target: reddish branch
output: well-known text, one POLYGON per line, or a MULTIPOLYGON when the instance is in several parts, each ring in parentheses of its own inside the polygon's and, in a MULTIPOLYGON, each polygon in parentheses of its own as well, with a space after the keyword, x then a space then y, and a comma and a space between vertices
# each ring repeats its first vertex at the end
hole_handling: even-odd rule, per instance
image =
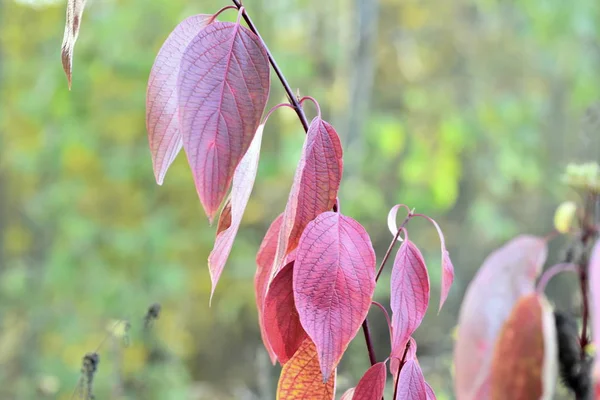
MULTIPOLYGON (((267 53, 269 61, 284 88, 287 96, 302 124, 305 131, 308 131, 309 124, 302 107, 284 76, 266 44, 246 11, 244 9, 243 13, 243 17, 251 31, 256 34, 267 53)), ((242 3, 238 0, 231 0, 238 9, 242 8, 242 3)))
POLYGON ((406 358, 408 351, 410 348, 410 341, 408 341, 405 348, 402 358, 400 362, 398 370, 396 375, 396 379, 394 387, 393 398, 391 399, 396 400, 397 398, 398 383, 399 381, 400 373, 403 367, 406 362, 406 358))

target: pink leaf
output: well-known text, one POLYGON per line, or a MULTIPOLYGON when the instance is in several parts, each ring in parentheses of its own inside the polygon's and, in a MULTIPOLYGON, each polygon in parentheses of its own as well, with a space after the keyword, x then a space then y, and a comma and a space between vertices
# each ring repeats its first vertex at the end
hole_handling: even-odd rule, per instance
POLYGON ((400 372, 399 381, 397 384, 397 395, 396 400, 427 400, 427 393, 426 384, 420 367, 416 359, 410 359, 404 364, 400 372))
POLYGON ((232 185, 231 197, 225 206, 219 220, 218 231, 214 247, 209 256, 208 263, 212 283, 211 296, 211 300, 219 279, 229 255, 236 235, 253 188, 257 172, 262 138, 262 134, 264 125, 260 125, 248 150, 236 168, 232 185))
POLYGON ((179 120, 183 143, 194 178, 200 200, 211 223, 230 186, 235 169, 250 145, 258 126, 268 98, 270 83, 269 64, 267 54, 256 35, 238 23, 216 22, 206 27, 190 42, 183 54, 178 81, 179 120))
POLYGON ((323 377, 326 381, 339 362, 350 341, 354 338, 368 312, 375 287, 375 254, 368 234, 357 221, 335 212, 325 212, 308 224, 300 239, 297 251, 293 280, 295 302, 302 325, 317 347, 323 377))
POLYGON ((428 307, 430 286, 429 279, 424 259, 418 248, 407 238, 401 245, 394 262, 391 279, 391 301, 393 334, 392 347, 392 356, 400 357, 408 340, 421 323, 428 307))
POLYGON ((360 380, 355 389, 352 399, 355 400, 381 400, 383 396, 386 383, 386 374, 387 372, 385 362, 379 362, 369 368, 360 380))
POLYGON ((269 286, 265 301, 263 313, 265 332, 271 346, 281 364, 285 364, 296 352, 307 336, 300 322, 294 301, 292 281, 293 279, 293 269, 294 263, 290 262, 275 277, 269 286))
POLYGON ((335 203, 342 175, 343 166, 342 161, 342 149, 339 137, 333 127, 328 123, 317 116, 311 122, 306 137, 301 158, 296 171, 293 183, 284 214, 283 226, 280 235, 275 262, 274 273, 283 266, 284 257, 296 248, 301 235, 308 223, 316 218, 319 214, 332 209, 335 203))
MULTIPOLYGON (((390 372, 393 378, 395 379, 397 375, 398 368, 401 360, 404 354, 406 343, 405 341, 405 345, 400 348, 395 348, 390 355, 390 372)), ((417 359, 416 355, 417 353, 417 346, 416 342, 412 336, 407 340, 410 342, 410 346, 406 353, 405 360, 417 359)))
POLYGON ((61 55, 63 68, 67 77, 69 90, 71 89, 72 77, 72 65, 74 46, 78 37, 82 15, 86 4, 86 0, 68 0, 67 4, 65 29, 61 49, 61 55))
POLYGON ((273 365, 276 361, 276 356, 269 343, 266 335, 262 317, 264 301, 267 291, 276 250, 279 234, 281 227, 283 214, 280 214, 272 223, 268 229, 258 251, 256 258, 257 267, 254 284, 255 286, 255 296, 258 313, 258 319, 263 342, 269 354, 273 365))
POLYGON ((597 356, 595 357, 592 375, 595 382, 595 388, 598 398, 600 398, 600 239, 595 244, 592 250, 589 266, 589 282, 590 302, 592 325, 593 343, 596 349, 597 356))
MULTIPOLYGON (((410 213, 410 209, 406 205, 402 204, 397 204, 389 211, 387 220, 388 228, 393 236, 395 236, 398 231, 397 222, 396 224, 397 215, 398 211, 401 207, 406 209, 408 213, 410 213)), ((399 235, 397 240, 401 242, 404 240, 399 235)))
POLYGON ((355 388, 350 388, 341 396, 340 400, 352 400, 355 392, 355 388))
POLYGON ((427 400, 437 400, 436 397, 435 393, 430 385, 426 382, 425 383, 427 396, 427 400))
POLYGON ((436 228, 441 244, 442 266, 440 302, 438 312, 441 311, 443 305, 448 297, 449 291, 453 282, 454 278, 454 268, 450 258, 449 253, 446 248, 444 235, 441 229, 435 220, 427 218, 434 226, 436 228))
POLYGON ((210 21, 212 15, 194 15, 183 20, 171 33, 162 46, 153 64, 148 83, 146 99, 146 124, 155 177, 158 184, 162 185, 167 171, 182 147, 181 133, 179 128, 177 94, 177 82, 183 53, 190 42, 210 21))
POLYGON ((545 261, 547 254, 546 241, 542 238, 522 234, 488 256, 467 289, 460 311, 457 339, 454 352, 455 374, 455 392, 458 400, 475 400, 484 399, 489 396, 489 375, 494 345, 501 328, 519 298, 535 291, 534 283, 545 261))

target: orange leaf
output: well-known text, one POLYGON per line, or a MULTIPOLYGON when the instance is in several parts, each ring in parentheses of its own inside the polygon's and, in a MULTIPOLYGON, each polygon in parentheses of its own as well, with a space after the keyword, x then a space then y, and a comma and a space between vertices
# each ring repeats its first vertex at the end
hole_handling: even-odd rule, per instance
POLYGON ((531 294, 523 297, 516 303, 511 314, 505 323, 496 342, 491 371, 491 400, 509 399, 516 400, 547 399, 552 398, 557 375, 556 354, 556 334, 552 309, 545 298, 537 294, 531 294))
POLYGON ((336 372, 334 371, 331 378, 324 384, 315 344, 308 337, 302 344, 291 359, 283 366, 278 384, 277 393, 277 400, 329 400, 334 399, 335 391, 336 372))

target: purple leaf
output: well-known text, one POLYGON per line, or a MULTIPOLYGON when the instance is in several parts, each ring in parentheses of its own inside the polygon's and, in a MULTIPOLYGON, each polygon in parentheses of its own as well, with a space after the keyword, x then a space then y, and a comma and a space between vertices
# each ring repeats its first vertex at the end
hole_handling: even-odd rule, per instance
POLYGON ((71 89, 72 77, 72 65, 74 46, 78 37, 82 15, 86 4, 86 0, 68 0, 67 4, 65 29, 61 49, 61 55, 63 68, 67 77, 69 90, 71 89))
POLYGON ((211 223, 230 186, 235 169, 250 145, 258 126, 268 98, 270 84, 269 63, 266 51, 256 35, 238 23, 214 22, 200 31, 185 49, 182 59, 178 81, 179 120, 183 143, 194 178, 200 200, 211 223))
POLYGON ((294 262, 291 262, 279 271, 269 286, 266 297, 263 312, 263 316, 264 320, 262 324, 265 328, 265 332, 271 346, 279 361, 283 366, 296 352, 307 336, 300 322, 298 313, 294 302, 293 287, 292 283, 294 262))
POLYGON ((589 266, 589 282, 590 302, 592 325, 593 343, 596 349, 596 355, 592 374, 595 384, 595 394, 600 397, 600 313, 600 240, 597 240, 592 250, 589 266))
POLYGON ((352 400, 355 392, 355 388, 350 388, 341 396, 340 400, 352 400))
POLYGON ((360 380, 355 389, 352 400, 381 400, 383 396, 386 383, 386 378, 387 370, 384 362, 379 362, 369 368, 360 380))
POLYGON ((335 203, 342 175, 342 149, 339 137, 333 127, 328 123, 317 116, 311 122, 306 137, 301 158, 296 171, 292 187, 286 207, 275 260, 274 273, 282 267, 285 256, 297 247, 300 237, 308 223, 316 218, 319 214, 332 209, 335 203))
POLYGON ((396 400, 427 400, 427 390, 425 381, 420 367, 416 359, 406 360, 400 372, 399 381, 397 385, 397 395, 396 400))
POLYGON ((457 339, 454 352, 455 374, 455 392, 458 400, 475 400, 484 399, 489 396, 489 377, 494 345, 501 328, 517 301, 523 296, 535 292, 534 284, 546 259, 547 253, 546 239, 522 234, 488 256, 467 289, 460 311, 457 339))
POLYGON ((266 334, 262 316, 264 303, 271 275, 271 270, 277 246, 277 242, 281 226, 283 214, 280 214, 272 223, 268 229, 258 251, 256 258, 256 262, 257 266, 254 283, 255 287, 255 295, 258 314, 258 318, 262 340, 273 364, 276 362, 277 358, 268 341, 266 334))
POLYGON ((218 232, 214 247, 209 256, 208 263, 212 283, 211 296, 211 300, 219 279, 229 255, 236 235, 253 188, 257 172, 263 131, 264 125, 260 125, 248 150, 236 168, 233 180, 230 200, 227 202, 219 219, 218 232))
POLYGON ((326 381, 339 362, 350 341, 354 338, 367 314, 370 307, 375 286, 375 254, 368 234, 357 221, 335 212, 325 212, 309 223, 301 237, 297 250, 293 281, 295 302, 302 325, 317 347, 323 377, 326 381))
POLYGON ((148 83, 146 101, 146 124, 155 177, 158 184, 162 185, 167 170, 172 163, 182 147, 181 133, 179 127, 178 112, 177 83, 182 56, 184 51, 191 41, 203 28, 207 26, 212 16, 208 15, 194 15, 183 20, 171 33, 162 46, 153 64, 148 83))
POLYGON ((421 323, 426 312, 429 302, 429 278, 424 260, 420 250, 407 238, 401 245, 394 262, 391 279, 391 301, 393 334, 392 347, 392 356, 401 357, 408 340, 421 323))
POLYGON ((441 277, 442 277, 440 298, 440 302, 438 312, 441 311, 442 307, 446 300, 450 289, 454 279, 454 268, 450 258, 449 253, 446 248, 444 235, 441 229, 435 220, 427 218, 434 226, 436 229, 440 240, 441 246, 441 255, 442 259, 441 263, 442 267, 442 272, 441 277))

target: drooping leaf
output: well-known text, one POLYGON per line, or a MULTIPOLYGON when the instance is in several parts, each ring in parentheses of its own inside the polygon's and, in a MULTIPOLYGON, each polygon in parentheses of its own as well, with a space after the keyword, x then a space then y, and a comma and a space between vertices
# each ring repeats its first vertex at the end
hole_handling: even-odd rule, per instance
POLYGON ((317 347, 323 377, 326 381, 339 362, 350 341, 354 338, 368 312, 375 287, 375 254, 368 234, 358 222, 337 212, 325 212, 309 223, 301 237, 297 250, 293 276, 294 298, 302 325, 317 347))
POLYGON ((68 82, 69 89, 71 89, 72 77, 72 67, 74 46, 78 37, 82 15, 86 4, 86 0, 68 0, 67 3, 65 28, 61 50, 61 55, 62 63, 68 82))
POLYGON ((425 383, 427 396, 427 400, 437 400, 436 397, 435 393, 431 386, 426 382, 425 383))
POLYGON ((438 311, 439 312, 442 308, 447 298, 452 284, 454 279, 454 268, 450 258, 449 253, 446 247, 445 242, 445 238, 441 229, 435 220, 427 218, 434 226, 437 231, 440 240, 441 246, 441 265, 442 269, 441 280, 441 284, 440 301, 438 311))
POLYGON ((284 257, 296 248, 303 231, 309 222, 313 220, 321 213, 332 210, 335 203, 342 175, 343 168, 341 143, 337 133, 331 125, 317 116, 311 122, 306 137, 300 161, 296 170, 294 180, 284 214, 283 224, 279 239, 275 262, 274 273, 283 266, 284 257))
POLYGON ((355 400, 381 400, 383 396, 386 383, 387 368, 384 362, 379 362, 369 368, 360 380, 355 389, 352 399, 355 400))
POLYGON ((545 298, 537 294, 530 294, 521 298, 516 304, 511 314, 502 328, 495 346, 491 370, 490 389, 490 400, 512 399, 517 400, 544 399, 552 399, 557 379, 557 345, 556 332, 553 313, 551 307, 545 298))
POLYGON ((248 150, 238 165, 234 174, 230 201, 225 205, 218 224, 218 232, 213 249, 210 254, 208 260, 208 264, 212 282, 211 299, 230 252, 247 204, 251 194, 258 169, 258 165, 264 125, 260 125, 248 150))
POLYGON ((294 302, 293 287, 292 283, 294 262, 290 262, 280 271, 279 271, 269 286, 265 301, 263 313, 265 331, 271 347, 282 365, 286 363, 294 354, 306 338, 307 336, 300 322, 298 313, 294 302))
POLYGON ((404 364, 400 372, 397 385, 397 395, 396 400, 427 400, 427 390, 425 381, 420 367, 416 359, 410 359, 404 364))
POLYGON ((267 54, 258 37, 239 23, 215 22, 202 29, 192 40, 183 53, 177 85, 178 89, 179 120, 183 143, 194 178, 197 191, 208 218, 212 221, 229 188, 235 169, 250 145, 258 126, 268 98, 270 83, 269 64, 267 54))
POLYGON ((455 392, 458 400, 477 400, 489 397, 489 378, 493 347, 504 321, 508 318, 516 302, 523 296, 534 292, 534 283, 545 261, 547 254, 546 241, 542 238, 522 234, 488 256, 467 289, 460 311, 458 331, 454 354, 455 372, 455 392))
POLYGON ((355 388, 350 388, 341 396, 340 400, 352 400, 355 390, 355 388))
POLYGON ((194 15, 183 20, 169 35, 159 51, 151 70, 147 88, 146 103, 146 124, 155 177, 158 184, 162 185, 167 170, 172 163, 182 147, 182 139, 179 125, 178 112, 177 82, 183 53, 191 41, 203 28, 207 26, 212 16, 208 15, 194 15))
POLYGON ((308 337, 294 355, 283 367, 279 379, 276 400, 332 400, 335 396, 335 380, 336 374, 334 369, 333 373, 333 378, 323 382, 315 345, 308 337))
POLYGON ((400 357, 410 337, 421 323, 429 305, 430 288, 429 277, 423 257, 421 253, 414 243, 406 238, 397 253, 392 270, 390 299, 392 312, 392 326, 393 330, 392 349, 392 356, 400 357))
MULTIPOLYGON (((454 268, 445 244, 445 238, 441 229, 435 220, 427 216, 419 214, 416 214, 416 216, 424 217, 434 225, 440 239, 441 247, 441 281, 440 302, 438 312, 440 311, 447 298, 454 279, 454 268)), ((397 215, 399 208, 403 207, 408 211, 410 211, 406 205, 398 204, 393 207, 388 214, 388 227, 391 233, 395 236, 398 230, 396 222, 397 215)), ((398 235, 399 242, 404 240, 398 235)))
POLYGON ((268 229, 258 251, 256 258, 257 269, 256 270, 254 283, 255 289, 255 297, 258 313, 258 318, 262 340, 273 364, 277 361, 276 356, 270 345, 266 335, 262 316, 264 303, 271 274, 271 269, 273 265, 279 234, 281 227, 283 214, 280 214, 272 223, 268 229))
POLYGON ((589 282, 590 302, 592 326, 593 343, 596 349, 596 355, 592 372, 594 383, 594 390, 596 394, 596 398, 600 398, 600 240, 597 240, 592 250, 589 265, 589 282))

